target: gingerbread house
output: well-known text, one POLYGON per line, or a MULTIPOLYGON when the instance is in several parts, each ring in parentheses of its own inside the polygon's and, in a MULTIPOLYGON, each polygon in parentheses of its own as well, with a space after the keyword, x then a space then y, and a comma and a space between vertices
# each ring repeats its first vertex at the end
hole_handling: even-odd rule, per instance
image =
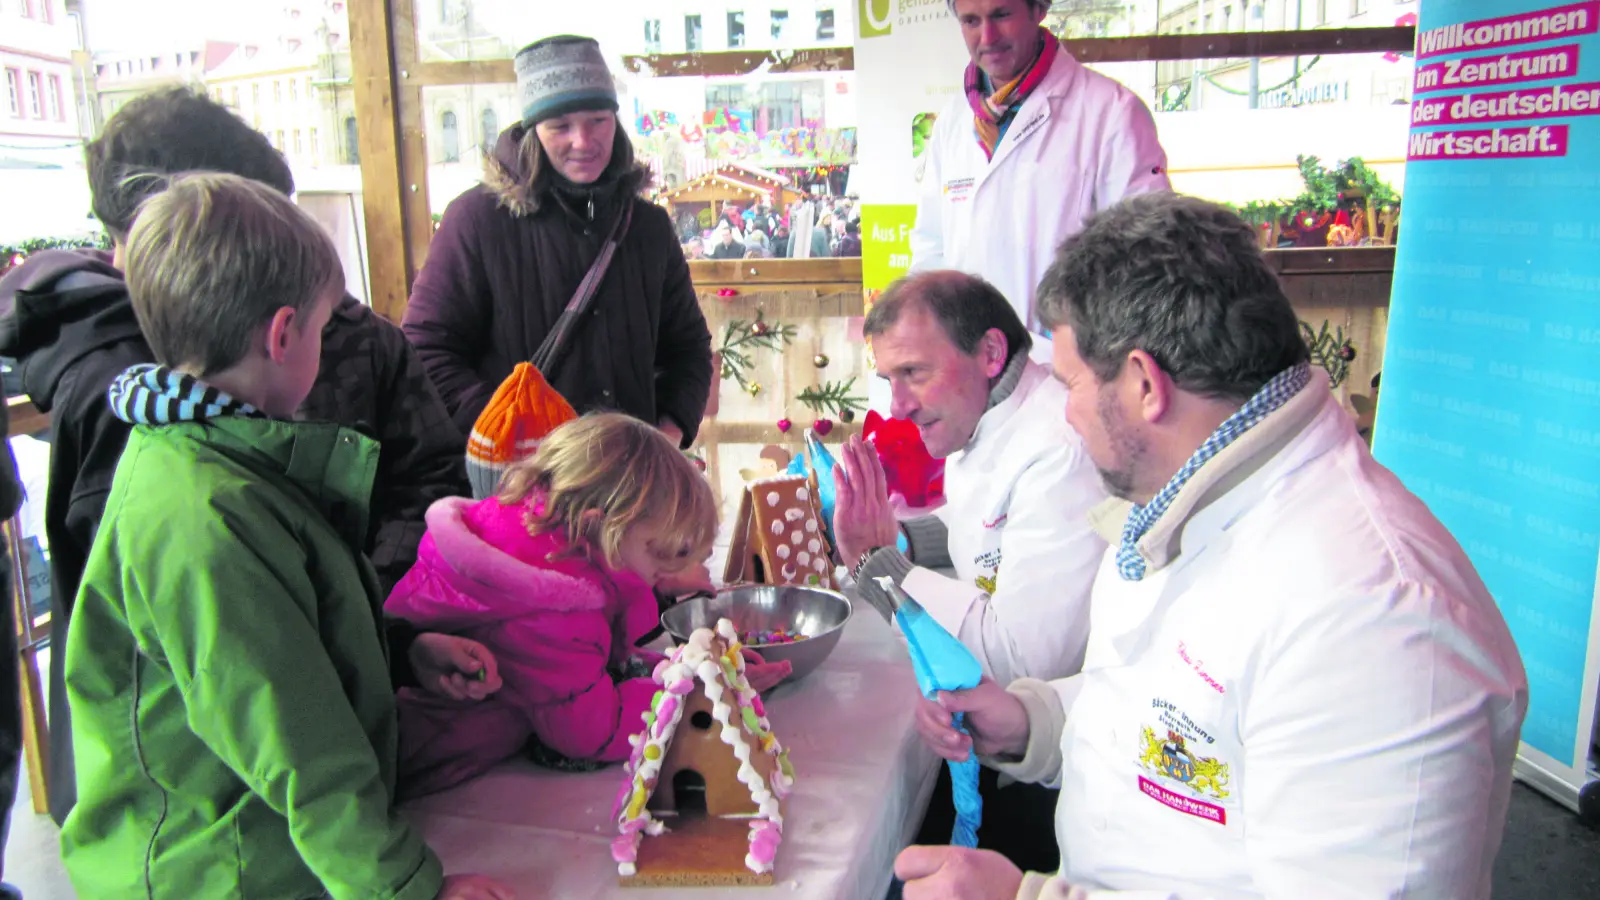
POLYGON ((655 670, 659 688, 644 719, 644 729, 630 739, 633 749, 613 813, 620 833, 611 846, 622 886, 769 885, 783 827, 783 806, 794 780, 787 754, 773 734, 760 698, 746 680, 738 635, 730 621, 722 619, 714 630, 699 628, 655 670))
POLYGON ((830 545, 822 522, 815 483, 808 476, 784 474, 756 480, 747 485, 742 495, 724 575, 725 584, 749 583, 814 586, 834 589, 835 584, 830 545))

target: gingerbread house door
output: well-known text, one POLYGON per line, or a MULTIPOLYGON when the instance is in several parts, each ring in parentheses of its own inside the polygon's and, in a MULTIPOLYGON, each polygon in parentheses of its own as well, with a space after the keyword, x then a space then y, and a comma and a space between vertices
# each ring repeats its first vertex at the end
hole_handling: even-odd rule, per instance
POLYGON ((748 788, 738 780, 739 761, 730 745, 720 739, 721 726, 712 716, 712 702, 698 689, 690 693, 662 765, 655 790, 649 802, 649 808, 656 812, 671 811, 683 814, 702 809, 711 817, 751 815, 759 812, 748 788), (692 792, 703 792, 703 803, 692 792))

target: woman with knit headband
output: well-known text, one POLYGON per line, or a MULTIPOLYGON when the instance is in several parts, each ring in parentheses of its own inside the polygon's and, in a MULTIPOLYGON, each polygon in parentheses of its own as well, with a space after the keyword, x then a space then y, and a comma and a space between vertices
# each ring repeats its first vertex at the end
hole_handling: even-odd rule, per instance
POLYGON ((712 375, 710 335, 693 289, 679 239, 665 211, 639 196, 649 179, 618 119, 618 93, 597 42, 587 37, 555 36, 528 45, 514 58, 523 115, 486 154, 484 180, 450 203, 413 289, 403 326, 456 422, 468 432, 498 387, 520 362, 531 361, 576 411, 617 410, 656 425, 685 448, 693 441, 708 400, 712 375), (559 322, 563 340, 546 344, 559 322))

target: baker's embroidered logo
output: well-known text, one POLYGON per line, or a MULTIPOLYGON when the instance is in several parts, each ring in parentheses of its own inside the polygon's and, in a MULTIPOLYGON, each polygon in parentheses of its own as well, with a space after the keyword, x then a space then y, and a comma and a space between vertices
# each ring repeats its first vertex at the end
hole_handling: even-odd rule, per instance
POLYGON ((1229 788, 1229 765, 1214 758, 1201 756, 1190 748, 1185 736, 1169 729, 1163 739, 1152 727, 1145 727, 1142 735, 1143 741, 1140 766, 1157 777, 1155 781, 1142 775, 1137 778, 1140 791, 1158 802, 1180 812, 1220 824, 1226 824, 1226 809, 1210 800, 1226 802, 1231 795, 1229 788))
POLYGON ((1231 795, 1227 788, 1230 781, 1228 765, 1210 757, 1202 757, 1190 751, 1184 736, 1174 731, 1168 731, 1163 740, 1152 727, 1144 727, 1143 732, 1144 745, 1140 761, 1144 768, 1188 786, 1198 793, 1218 799, 1226 799, 1231 795))
POLYGON ((975 576, 974 584, 985 592, 992 595, 996 589, 999 569, 1002 557, 1000 549, 996 549, 985 552, 974 557, 974 565, 981 571, 987 570, 988 574, 975 576))

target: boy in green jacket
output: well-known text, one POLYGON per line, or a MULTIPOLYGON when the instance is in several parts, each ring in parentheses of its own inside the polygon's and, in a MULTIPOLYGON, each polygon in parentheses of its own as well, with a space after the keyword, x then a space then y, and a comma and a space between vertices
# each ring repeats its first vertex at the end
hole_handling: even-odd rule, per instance
POLYGON ((127 244, 127 281, 138 322, 160 364, 134 366, 112 384, 109 399, 117 416, 133 425, 85 571, 67 647, 66 684, 72 709, 79 801, 61 831, 64 860, 80 897, 372 898, 506 900, 511 891, 478 876, 443 876, 439 861, 393 806, 397 728, 375 571, 362 554, 378 445, 339 425, 291 422, 318 373, 321 334, 344 289, 339 258, 318 225, 273 188, 228 174, 181 175, 142 209, 127 244))

